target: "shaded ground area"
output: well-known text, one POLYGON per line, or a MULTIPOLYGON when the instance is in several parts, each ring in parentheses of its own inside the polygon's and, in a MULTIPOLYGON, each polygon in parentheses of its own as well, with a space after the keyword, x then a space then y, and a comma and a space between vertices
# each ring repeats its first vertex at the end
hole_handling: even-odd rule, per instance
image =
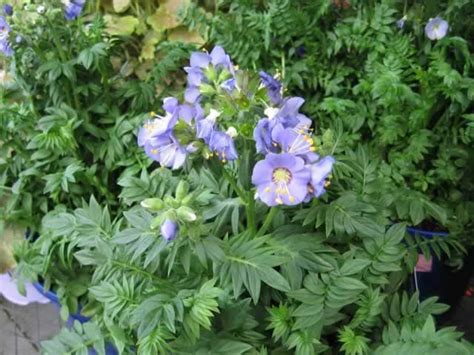
POLYGON ((58 308, 50 304, 43 305, 35 304, 24 306, 19 306, 11 303, 0 296, 0 355, 32 355, 39 354, 40 344, 42 340, 48 339, 57 334, 60 328, 60 320, 58 308))
MULTIPOLYGON (((471 294, 468 296, 467 294, 463 296, 458 306, 449 311, 446 317, 441 324, 444 326, 456 326, 460 331, 464 332, 464 338, 470 341, 470 342, 474 342, 474 292, 467 291, 471 294)), ((471 278, 469 284, 469 289, 474 291, 474 278, 471 278)))

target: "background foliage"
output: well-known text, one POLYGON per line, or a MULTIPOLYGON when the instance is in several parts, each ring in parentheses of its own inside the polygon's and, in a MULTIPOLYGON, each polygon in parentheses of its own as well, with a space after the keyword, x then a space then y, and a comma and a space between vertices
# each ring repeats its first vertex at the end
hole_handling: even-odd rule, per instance
MULTIPOLYGON (((457 255, 471 244, 472 214, 472 73, 471 35, 474 29, 467 19, 474 6, 468 1, 437 2, 351 1, 348 7, 334 1, 232 1, 176 2, 144 3, 142 8, 126 1, 88 2, 88 16, 66 24, 58 1, 41 16, 34 3, 13 15, 12 28, 23 37, 9 66, 12 79, 3 91, 0 112, 0 186, 4 203, 0 208, 1 221, 20 223, 41 233, 34 243, 18 246, 18 274, 25 279, 41 279, 60 293, 63 317, 83 304, 83 313, 94 317, 92 322, 66 330, 44 346, 45 353, 82 353, 92 346, 100 352, 106 339, 124 353, 137 353, 313 354, 338 349, 348 354, 443 353, 448 349, 468 354, 473 350, 454 329, 435 330, 433 317, 447 309, 432 298, 419 303, 418 294, 408 295, 401 287, 416 263, 418 252, 457 255), (314 119, 320 152, 334 154, 338 161, 331 189, 324 198, 298 209, 284 209, 277 214, 267 236, 251 239, 241 224, 245 218, 240 200, 215 167, 195 168, 181 175, 153 167, 135 145, 135 130, 165 95, 176 92, 185 82, 180 69, 190 51, 204 40, 222 45, 241 67, 278 72, 289 91, 307 98, 304 110, 314 119), (138 203, 149 197, 169 199, 199 211, 198 220, 183 232, 186 237, 169 244, 162 241, 151 221, 160 215, 143 209, 138 203), (440 14, 450 22, 450 35, 438 42, 430 42, 422 31, 427 19, 440 14), (406 235, 406 224, 450 230, 450 238, 427 241, 406 235), (186 180, 193 191, 187 202, 175 192, 179 181, 186 180), (408 20, 402 30, 394 23, 406 14, 408 20)), ((237 166, 229 166, 229 173, 246 186, 237 166)), ((259 205, 256 215, 260 224, 267 210, 259 205)))

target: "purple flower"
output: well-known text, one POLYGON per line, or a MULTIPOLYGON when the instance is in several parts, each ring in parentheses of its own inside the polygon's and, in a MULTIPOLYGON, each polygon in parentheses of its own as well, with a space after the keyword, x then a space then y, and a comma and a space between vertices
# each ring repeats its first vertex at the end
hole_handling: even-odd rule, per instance
POLYGON ((209 54, 204 52, 193 52, 190 59, 190 66, 183 69, 188 73, 187 80, 188 85, 185 91, 185 100, 190 103, 193 104, 199 101, 201 96, 200 89, 201 84, 208 83, 208 79, 206 76, 206 69, 211 66, 218 70, 224 70, 231 74, 231 78, 226 80, 220 84, 223 89, 231 93, 235 89, 234 70, 230 57, 227 55, 222 47, 216 46, 209 54))
POLYGON ((190 144, 185 147, 179 142, 173 131, 179 119, 185 122, 190 123, 192 119, 192 115, 196 114, 197 109, 188 105, 180 105, 177 99, 170 97, 163 100, 163 108, 166 112, 166 116, 159 116, 152 120, 148 120, 139 130, 137 139, 139 147, 143 147, 148 157, 160 163, 162 166, 177 169, 183 165, 189 152, 195 150, 194 146, 190 144))
POLYGON ((8 23, 5 18, 6 17, 0 16, 0 41, 6 41, 11 30, 11 29, 8 23))
POLYGON ((256 148, 257 152, 264 155, 271 152, 277 152, 277 146, 273 145, 272 138, 272 127, 271 123, 269 119, 260 119, 255 128, 253 133, 253 137, 256 143, 256 148))
POLYGON ((9 57, 13 55, 14 51, 13 50, 7 41, 0 41, 0 52, 2 52, 5 56, 9 57))
POLYGON ((444 20, 440 17, 435 17, 437 18, 431 19, 429 21, 425 27, 425 33, 427 37, 431 40, 437 40, 441 39, 446 36, 449 27, 448 22, 444 20))
POLYGON ((212 134, 215 128, 216 119, 221 113, 211 108, 209 115, 204 118, 196 120, 196 137, 204 140, 208 145, 212 134))
POLYGON ((193 104, 199 101, 201 94, 199 90, 199 87, 195 86, 188 86, 185 90, 184 97, 186 102, 193 104))
POLYGON ((319 197, 325 193, 325 189, 329 183, 327 179, 332 170, 333 164, 335 163, 335 159, 331 156, 326 156, 310 167, 311 171, 311 178, 309 192, 315 197, 319 197))
POLYGON ((173 127, 177 119, 176 115, 167 114, 166 116, 156 118, 152 120, 148 120, 140 129, 138 133, 138 146, 143 147, 148 143, 149 143, 156 137, 166 133, 173 127))
POLYGON ((178 224, 170 219, 166 219, 162 224, 160 228, 161 234, 164 239, 168 241, 171 241, 175 239, 179 230, 178 224))
POLYGON ((236 79, 234 78, 232 78, 225 81, 221 84, 221 87, 229 93, 232 93, 236 88, 236 79))
POLYGON ((13 14, 13 8, 10 4, 6 4, 4 5, 3 6, 3 10, 5 14, 5 15, 10 16, 13 14))
POLYGON ((73 20, 77 18, 81 13, 85 4, 85 0, 67 0, 65 7, 65 10, 64 15, 67 20, 73 20))
POLYGON ((211 134, 209 140, 209 149, 213 152, 224 162, 234 160, 238 158, 238 155, 235 147, 233 138, 227 133, 215 130, 211 134))
POLYGON ((308 163, 316 161, 318 159, 318 155, 314 153, 316 149, 312 138, 307 130, 303 128, 284 128, 280 123, 274 127, 272 134, 272 141, 285 153, 289 153, 301 157, 308 163))
POLYGON ((268 108, 264 111, 267 117, 260 120, 254 130, 253 135, 256 145, 257 152, 261 154, 266 154, 270 152, 278 152, 277 145, 273 140, 272 131, 277 125, 281 125, 282 128, 291 128, 307 130, 311 125, 311 120, 303 114, 299 113, 299 109, 304 102, 304 99, 296 97, 285 99, 281 107, 279 108, 268 108))
POLYGON ((277 105, 281 103, 282 99, 281 91, 282 87, 282 84, 277 80, 273 77, 267 73, 261 70, 259 74, 262 84, 266 87, 268 96, 272 102, 273 104, 277 105))
POLYGON ((153 137, 149 142, 145 144, 145 153, 152 159, 160 163, 161 166, 170 168, 174 170, 180 168, 185 162, 188 152, 186 148, 182 146, 171 131, 168 131, 163 134, 153 137))
POLYGON ((397 28, 402 29, 404 28, 406 20, 407 19, 405 15, 404 17, 396 21, 396 24, 397 28))
POLYGON ((9 43, 8 39, 11 29, 8 23, 5 18, 6 17, 0 16, 0 52, 3 52, 5 56, 11 56, 13 55, 13 51, 9 43))
POLYGON ((260 161, 255 165, 252 176, 252 183, 257 187, 257 197, 269 206, 274 206, 283 204, 288 205, 295 205, 303 202, 308 193, 308 186, 311 176, 310 170, 306 166, 303 159, 287 153, 281 154, 273 154, 271 153, 266 155, 265 159, 260 161))

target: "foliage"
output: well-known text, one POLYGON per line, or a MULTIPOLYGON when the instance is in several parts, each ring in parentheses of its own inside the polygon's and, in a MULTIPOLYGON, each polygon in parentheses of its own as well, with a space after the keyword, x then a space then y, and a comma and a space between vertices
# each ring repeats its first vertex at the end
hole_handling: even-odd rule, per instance
MULTIPOLYGON (((421 250, 424 254, 458 254, 464 249, 458 238, 472 226, 469 168, 472 116, 468 114, 472 95, 472 60, 467 42, 454 33, 433 45, 424 38, 420 22, 433 14, 432 6, 406 8, 409 24, 400 31, 394 21, 403 16, 396 0, 371 3, 352 1, 349 9, 328 1, 224 1, 213 2, 212 13, 207 3, 192 2, 180 10, 182 17, 168 16, 176 3, 168 0, 143 12, 126 1, 112 1, 113 10, 121 15, 95 16, 86 27, 81 20, 65 24, 60 9, 54 8, 38 15, 35 4, 14 16, 11 27, 25 38, 16 45, 10 68, 17 89, 2 92, 9 104, 0 109, 2 153, 0 180, 8 197, 1 218, 23 223, 39 233, 33 243, 18 246, 17 276, 55 287, 61 299, 63 317, 81 307, 82 314, 93 318, 90 322, 64 331, 43 346, 46 353, 85 353, 92 345, 100 354, 105 341, 113 343, 120 353, 156 354, 193 353, 232 354, 294 353, 303 355, 339 351, 350 354, 389 353, 402 349, 410 353, 443 353, 448 347, 467 354, 472 350, 452 328, 436 330, 432 316, 447 310, 433 298, 420 302, 418 293, 410 296, 401 289, 421 250), (222 44, 243 68, 279 69, 286 93, 293 92, 308 98, 304 110, 312 115, 317 132, 309 135, 321 156, 334 155, 336 163, 323 196, 297 206, 269 207, 257 200, 250 176, 258 158, 252 129, 272 103, 254 72, 232 68, 238 89, 229 94, 219 85, 227 73, 207 69, 203 75, 210 81, 200 87, 206 116, 218 109, 221 129, 235 129, 239 158, 229 162, 219 158, 200 140, 179 171, 155 167, 136 146, 136 129, 160 100, 185 82, 181 74, 169 85, 192 46, 159 40, 180 30, 181 22, 211 41, 222 44), (433 221, 450 229, 451 238, 426 240, 408 234, 405 227, 433 221), (137 60, 127 56, 150 55, 148 45, 157 50, 156 66, 140 71, 137 60), (161 226, 170 219, 180 228, 168 239, 161 226), (138 35, 139 49, 131 50, 136 39, 138 35)), ((471 5, 461 1, 442 9, 450 22, 471 5)), ((175 124, 176 140, 188 139, 186 126, 175 124)))
POLYGON ((326 0, 306 2, 302 1, 273 0, 264 2, 238 1, 219 1, 214 8, 193 4, 183 15, 188 27, 199 30, 214 42, 221 44, 242 65, 259 69, 276 70, 291 91, 309 98, 305 110, 318 120, 316 128, 322 132, 329 129, 335 144, 333 150, 344 155, 349 154, 361 143, 369 142, 372 147, 370 161, 381 159, 378 174, 392 186, 390 193, 391 220, 408 220, 410 224, 449 229, 451 235, 466 244, 471 245, 468 237, 472 228, 472 145, 473 137, 469 125, 473 91, 471 44, 466 40, 473 31, 472 25, 462 19, 474 11, 473 5, 466 1, 454 1, 450 2, 426 1, 421 4, 389 0, 370 5, 362 1, 339 2, 326 0), (428 19, 440 15, 448 21, 450 28, 448 35, 440 41, 432 42, 424 35, 424 25, 428 19), (399 30, 395 21, 405 17, 404 27, 399 30))

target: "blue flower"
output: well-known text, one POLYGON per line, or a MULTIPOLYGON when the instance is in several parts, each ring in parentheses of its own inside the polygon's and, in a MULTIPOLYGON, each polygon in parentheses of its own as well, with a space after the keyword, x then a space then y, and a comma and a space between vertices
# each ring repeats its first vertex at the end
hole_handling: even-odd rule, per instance
POLYGON ((281 125, 282 128, 290 128, 307 130, 311 125, 311 120, 303 114, 299 113, 299 109, 304 102, 304 99, 297 97, 284 99, 281 108, 268 108, 264 111, 267 117, 260 120, 254 130, 253 134, 256 145, 257 152, 261 154, 265 154, 278 151, 277 146, 274 144, 272 134, 273 130, 277 125, 281 125))
POLYGON ((271 123, 269 119, 260 119, 255 128, 253 133, 253 137, 256 143, 256 149, 258 153, 263 154, 267 154, 271 152, 277 152, 277 147, 273 145, 272 138, 272 128, 271 123))
POLYGON ((6 4, 4 5, 3 6, 3 10, 5 14, 5 15, 10 16, 13 14, 13 8, 10 4, 6 4))
POLYGON ((65 7, 65 10, 64 15, 67 20, 73 20, 77 18, 81 13, 85 4, 85 0, 67 0, 65 7))
POLYGON ((173 170, 182 167, 185 162, 188 152, 186 148, 177 140, 172 131, 167 131, 164 133, 153 137, 149 142, 145 144, 145 153, 153 160, 159 162, 161 166, 173 169, 173 170))
POLYGON ((330 184, 327 179, 332 170, 333 164, 335 163, 335 159, 331 156, 327 156, 310 166, 311 174, 311 178, 309 190, 311 195, 315 197, 319 197, 326 192, 325 188, 330 184))
POLYGON ((216 121, 217 118, 221 113, 211 108, 209 115, 204 118, 198 119, 196 121, 196 137, 205 140, 203 141, 208 145, 212 134, 215 129, 216 121))
POLYGON ((257 197, 268 206, 274 206, 283 204, 288 205, 295 205, 304 201, 308 193, 308 186, 311 176, 310 171, 307 167, 302 159, 291 154, 283 153, 285 154, 270 154, 266 155, 265 159, 258 162, 255 166, 252 175, 252 183, 257 187, 257 197))
POLYGON ((190 66, 183 69, 187 72, 187 83, 188 85, 185 91, 185 100, 189 103, 193 104, 199 101, 201 96, 200 87, 202 83, 208 83, 208 79, 206 76, 206 69, 211 66, 220 71, 225 70, 231 75, 231 79, 226 79, 224 82, 220 83, 222 88, 230 93, 235 89, 234 70, 233 65, 230 59, 229 55, 227 55, 222 47, 216 46, 209 54, 204 52, 193 52, 190 59, 190 66))
POLYGON ((319 157, 315 152, 314 142, 308 130, 301 128, 284 128, 280 123, 272 130, 272 141, 285 153, 289 153, 300 157, 304 159, 306 163, 311 163, 317 161, 319 157))
POLYGON ((281 90, 282 90, 282 86, 281 82, 280 82, 273 77, 267 73, 261 70, 259 74, 262 84, 266 87, 268 96, 274 105, 277 105, 281 103, 282 99, 281 90))
POLYGON ((147 121, 140 129, 138 133, 138 145, 144 149, 149 158, 158 162, 163 166, 173 169, 179 169, 184 163, 189 152, 195 151, 195 147, 191 144, 183 146, 176 137, 173 130, 180 119, 189 124, 192 119, 192 115, 196 114, 197 109, 188 105, 180 105, 177 99, 171 97, 163 99, 163 108, 166 112, 166 116, 156 116, 156 118, 147 121))
POLYGON ((396 24, 397 28, 402 29, 404 28, 406 20, 407 20, 407 16, 406 15, 404 16, 400 19, 396 21, 396 24))
POLYGON ((425 27, 425 33, 427 37, 431 40, 437 40, 441 39, 445 37, 449 28, 448 22, 444 20, 440 17, 435 17, 437 18, 431 19, 429 21, 425 27))
POLYGON ((177 235, 179 230, 179 226, 176 222, 169 219, 166 219, 162 224, 160 228, 161 234, 164 239, 168 241, 171 241, 175 239, 177 235))
POLYGON ((221 87, 229 93, 232 93, 236 88, 236 79, 234 78, 232 78, 225 81, 221 84, 221 87))
POLYGON ((228 133, 216 130, 211 133, 209 140, 209 149, 217 155, 222 162, 231 161, 237 159, 238 157, 237 151, 235 147, 233 138, 228 133))
POLYGON ((12 56, 13 54, 13 49, 12 49, 8 40, 9 34, 11 30, 9 25, 5 18, 6 17, 0 16, 0 51, 1 53, 2 51, 5 56, 12 56))

